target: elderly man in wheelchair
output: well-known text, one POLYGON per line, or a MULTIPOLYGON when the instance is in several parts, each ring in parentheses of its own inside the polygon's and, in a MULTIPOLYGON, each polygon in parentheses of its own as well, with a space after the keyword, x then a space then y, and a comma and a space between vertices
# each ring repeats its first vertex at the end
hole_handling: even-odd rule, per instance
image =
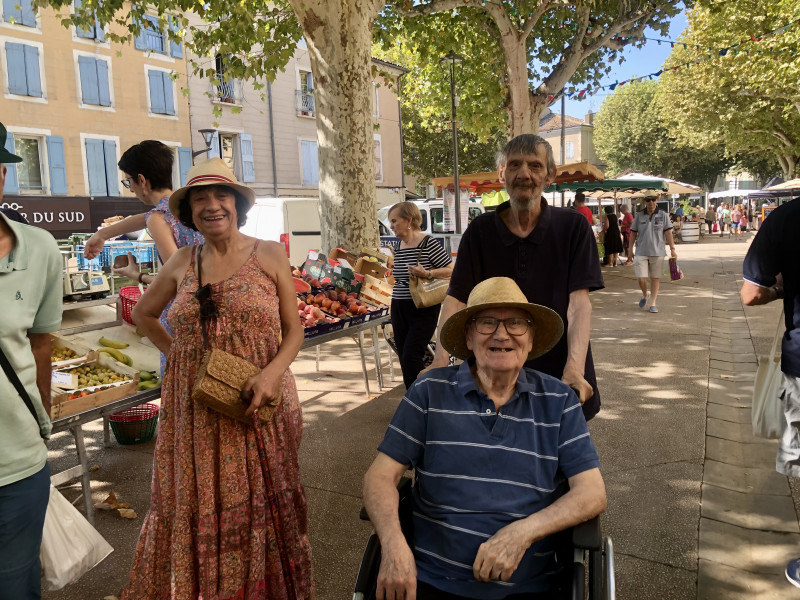
POLYGON ((565 330, 558 314, 548 308, 529 303, 513 279, 493 278, 476 285, 465 308, 451 317, 443 326, 439 340, 451 354, 466 360, 460 365, 428 371, 413 384, 398 407, 374 461, 364 478, 364 504, 380 541, 382 555, 377 582, 377 600, 557 599, 570 597, 571 583, 564 563, 557 558, 564 531, 602 513, 606 507, 605 487, 599 468, 599 462, 575 393, 561 381, 523 366, 526 360, 542 355, 554 346, 565 330), (413 550, 399 526, 397 484, 408 468, 416 469, 411 501, 413 512, 413 550))

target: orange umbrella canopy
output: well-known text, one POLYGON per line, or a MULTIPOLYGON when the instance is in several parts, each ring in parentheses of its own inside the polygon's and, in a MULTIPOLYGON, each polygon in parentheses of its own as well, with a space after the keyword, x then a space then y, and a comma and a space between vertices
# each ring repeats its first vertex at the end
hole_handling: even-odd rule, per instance
MULTIPOLYGON (((587 162, 581 162, 557 167, 555 183, 580 182, 601 182, 605 179, 602 171, 587 162)), ((460 186, 469 188, 471 193, 478 194, 504 189, 504 185, 500 183, 497 171, 490 171, 481 173, 463 174, 458 175, 460 186)), ((436 177, 431 180, 433 186, 437 189, 453 186, 453 176, 449 177, 436 177)))

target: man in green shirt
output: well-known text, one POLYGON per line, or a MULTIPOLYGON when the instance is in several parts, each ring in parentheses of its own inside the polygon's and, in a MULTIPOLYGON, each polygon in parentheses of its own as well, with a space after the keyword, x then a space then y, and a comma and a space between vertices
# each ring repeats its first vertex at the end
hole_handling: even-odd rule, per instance
MULTIPOLYGON (((51 367, 50 363, 51 345, 49 333, 58 330, 61 324, 63 286, 60 254, 54 238, 45 230, 15 222, 0 212, 0 347, 31 401, 36 413, 35 418, 4 369, 0 371, 0 600, 25 600, 41 598, 39 553, 46 510, 49 499, 49 472, 45 440, 50 437, 51 425, 49 418, 51 367)), ((0 122, 0 202, 8 170, 23 160, 6 149, 7 130, 0 122)))

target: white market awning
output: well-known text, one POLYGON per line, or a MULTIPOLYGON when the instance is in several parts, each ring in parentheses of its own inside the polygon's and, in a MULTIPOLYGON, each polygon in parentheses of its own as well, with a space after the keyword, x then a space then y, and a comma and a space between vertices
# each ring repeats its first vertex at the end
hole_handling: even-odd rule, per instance
POLYGON ((759 190, 734 189, 730 189, 721 191, 709 193, 708 198, 709 200, 714 199, 728 197, 747 197, 749 194, 759 190))

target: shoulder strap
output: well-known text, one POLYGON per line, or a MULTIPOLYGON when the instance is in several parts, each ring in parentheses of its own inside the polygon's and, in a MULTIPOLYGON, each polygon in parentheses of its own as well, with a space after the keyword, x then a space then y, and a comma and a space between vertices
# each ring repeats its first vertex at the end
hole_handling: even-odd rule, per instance
POLYGON ((25 403, 38 425, 39 421, 38 416, 31 400, 28 394, 6 356, 1 345, 0 348, 0 362, 7 377, 25 403))
POLYGON ((426 235, 420 243, 419 245, 419 249, 416 260, 416 265, 419 266, 420 264, 420 260, 421 254, 423 249, 427 247, 428 241, 430 237, 430 236, 426 235))

